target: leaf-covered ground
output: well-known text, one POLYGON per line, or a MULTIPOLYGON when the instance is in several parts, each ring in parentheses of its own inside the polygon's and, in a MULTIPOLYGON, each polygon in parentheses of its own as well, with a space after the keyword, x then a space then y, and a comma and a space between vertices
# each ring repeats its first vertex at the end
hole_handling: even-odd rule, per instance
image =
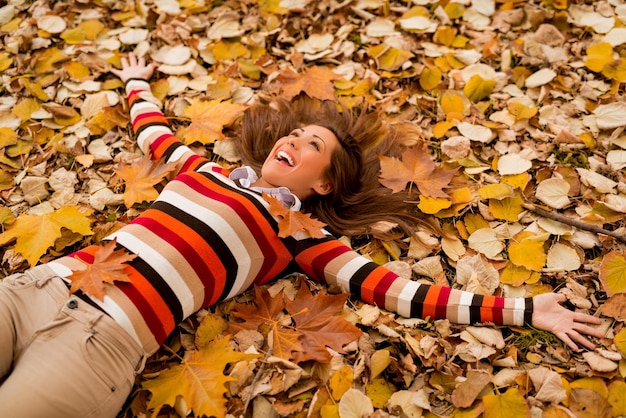
POLYGON ((355 105, 365 103, 383 110, 390 122, 408 122, 419 129, 426 147, 414 146, 400 159, 383 159, 381 179, 390 188, 410 185, 421 192, 414 204, 442 228, 441 237, 419 230, 419 240, 382 241, 375 237, 351 243, 361 252, 405 275, 482 293, 519 297, 553 290, 568 294, 572 307, 602 317, 605 335, 594 352, 573 353, 552 336, 530 329, 459 326, 446 321, 408 320, 348 298, 328 294, 313 284, 312 294, 298 293, 306 281, 299 276, 224 303, 187 320, 148 364, 120 417, 185 414, 279 416, 529 417, 617 417, 626 415, 626 297, 626 133, 626 99, 626 6, 621 1, 517 0, 344 0, 251 0, 237 1, 165 0, 0 1, 0 208, 2 277, 93 242, 135 217, 147 206, 152 187, 163 175, 144 165, 131 135, 120 81, 107 70, 120 65, 120 57, 132 50, 160 64, 152 86, 180 138, 228 167, 238 164, 222 128, 234 122, 244 106, 261 97, 308 95, 355 105), (364 334, 341 348, 330 336, 335 329, 353 336, 355 324, 364 334), (306 357, 321 344, 332 347, 328 358, 306 357), (267 314, 253 320, 251 305, 267 314), (193 381, 212 381, 215 386, 193 386, 193 381))

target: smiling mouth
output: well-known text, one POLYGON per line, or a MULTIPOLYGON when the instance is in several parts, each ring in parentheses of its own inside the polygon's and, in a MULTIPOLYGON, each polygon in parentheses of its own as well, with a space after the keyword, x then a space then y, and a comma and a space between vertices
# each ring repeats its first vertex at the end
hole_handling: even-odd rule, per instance
POLYGON ((294 162, 290 155, 283 151, 278 151, 276 155, 276 160, 280 162, 284 162, 288 164, 290 167, 294 167, 294 162))

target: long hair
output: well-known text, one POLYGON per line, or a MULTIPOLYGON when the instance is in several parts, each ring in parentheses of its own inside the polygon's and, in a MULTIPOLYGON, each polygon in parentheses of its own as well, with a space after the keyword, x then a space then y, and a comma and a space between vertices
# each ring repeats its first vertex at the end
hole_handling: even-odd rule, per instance
POLYGON ((413 235, 417 224, 424 224, 423 219, 416 213, 410 212, 406 193, 393 193, 379 183, 380 168, 379 155, 399 155, 403 143, 412 142, 406 138, 412 134, 418 142, 417 131, 409 125, 389 126, 377 111, 368 112, 364 109, 351 111, 330 101, 321 102, 301 95, 291 102, 280 98, 248 108, 244 114, 237 143, 244 163, 249 165, 258 172, 277 139, 289 134, 294 129, 313 124, 327 128, 335 134, 341 146, 336 148, 331 156, 331 162, 325 174, 333 188, 331 193, 324 195, 314 195, 302 201, 304 211, 309 212, 328 225, 328 229, 335 235, 360 236, 374 233, 381 238, 387 238, 393 235, 392 231, 382 232, 373 227, 380 221, 386 221, 396 225, 407 234, 413 235))

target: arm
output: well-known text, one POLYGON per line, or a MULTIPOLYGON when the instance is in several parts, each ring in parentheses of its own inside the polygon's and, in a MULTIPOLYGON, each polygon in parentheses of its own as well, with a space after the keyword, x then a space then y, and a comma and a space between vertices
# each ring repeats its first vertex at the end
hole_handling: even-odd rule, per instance
POLYGON ((144 153, 150 153, 153 159, 164 158, 164 163, 177 162, 177 168, 176 173, 195 169, 210 162, 194 152, 175 137, 161 109, 161 103, 152 95, 148 81, 157 65, 146 63, 143 57, 137 59, 134 54, 130 53, 128 59, 122 58, 122 70, 111 69, 111 72, 117 76, 125 83, 129 106, 129 110, 133 129, 139 146, 144 153))
POLYGON ((521 326, 528 322, 537 328, 552 332, 564 341, 571 349, 578 350, 575 341, 593 350, 593 344, 581 334, 601 337, 598 331, 582 323, 599 323, 599 319, 591 316, 570 311, 558 304, 565 296, 553 294, 540 295, 533 298, 507 298, 492 296, 484 296, 443 286, 424 284, 404 279, 387 269, 361 256, 337 240, 330 239, 311 244, 312 240, 301 243, 302 249, 296 257, 296 261, 305 272, 315 280, 331 284, 337 284, 365 302, 377 305, 406 317, 415 317, 437 319, 447 318, 453 322, 461 324, 471 324, 483 322, 491 322, 498 325, 514 325, 521 326))

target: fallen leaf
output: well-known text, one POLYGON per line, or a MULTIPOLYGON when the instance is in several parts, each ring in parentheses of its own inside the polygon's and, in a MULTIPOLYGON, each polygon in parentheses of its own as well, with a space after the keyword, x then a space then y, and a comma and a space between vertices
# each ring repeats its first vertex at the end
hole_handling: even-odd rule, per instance
POLYGON ((510 388, 503 394, 489 395, 483 396, 484 409, 484 418, 527 418, 530 412, 526 401, 517 388, 510 388))
POLYGON ((306 213, 299 211, 295 211, 285 207, 282 201, 274 197, 264 193, 263 198, 270 203, 269 210, 271 214, 279 219, 278 223, 279 231, 278 236, 284 238, 295 234, 299 232, 304 232, 313 238, 323 238, 325 235, 323 228, 326 224, 318 220, 311 217, 311 213, 306 213))
POLYGON ((113 284, 117 281, 120 282, 129 282, 128 273, 126 272, 127 262, 133 260, 137 255, 128 253, 123 249, 116 250, 116 239, 104 243, 95 253, 93 263, 85 263, 83 269, 73 271, 68 277, 71 281, 70 293, 74 293, 80 290, 103 301, 106 289, 105 284, 113 284))
POLYGON ((190 144, 197 142, 204 144, 210 144, 216 141, 224 138, 223 128, 232 123, 240 116, 245 108, 244 105, 233 103, 229 100, 223 101, 218 100, 202 101, 194 99, 190 105, 184 110, 184 116, 188 117, 191 121, 185 133, 184 139, 185 143, 190 144))
POLYGON ((123 197, 125 206, 129 209, 135 203, 139 203, 145 201, 149 202, 154 201, 160 193, 153 187, 162 181, 170 172, 174 171, 176 167, 176 163, 170 163, 166 164, 161 160, 153 160, 146 154, 142 159, 131 164, 122 164, 114 172, 124 181, 125 189, 123 197))
POLYGON ((626 293, 626 254, 613 251, 605 255, 604 256, 600 265, 599 278, 607 295, 611 296, 620 293, 626 293))
POLYGON ((324 100, 336 101, 334 84, 332 82, 340 77, 327 68, 318 66, 314 66, 305 70, 302 74, 295 73, 291 70, 287 69, 281 71, 278 79, 281 83, 283 94, 287 99, 291 99, 303 92, 313 98, 324 100))

